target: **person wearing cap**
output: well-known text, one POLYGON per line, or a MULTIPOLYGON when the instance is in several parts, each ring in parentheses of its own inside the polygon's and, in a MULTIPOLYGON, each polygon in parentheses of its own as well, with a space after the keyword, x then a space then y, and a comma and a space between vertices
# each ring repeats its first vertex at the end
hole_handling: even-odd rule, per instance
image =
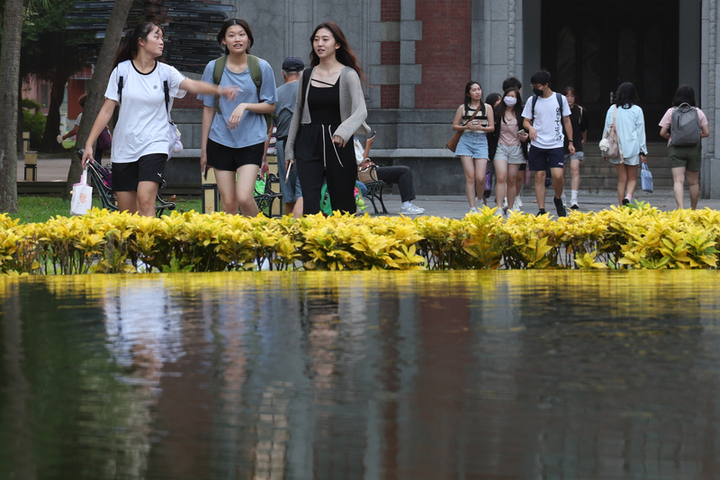
POLYGON ((305 67, 303 61, 297 57, 287 57, 282 64, 282 74, 285 84, 277 88, 277 101, 275 105, 274 119, 276 128, 276 146, 278 170, 281 190, 285 207, 285 214, 291 214, 297 218, 301 217, 303 212, 303 203, 301 187, 296 168, 292 166, 286 182, 285 144, 293 115, 295 106, 300 76, 305 67))

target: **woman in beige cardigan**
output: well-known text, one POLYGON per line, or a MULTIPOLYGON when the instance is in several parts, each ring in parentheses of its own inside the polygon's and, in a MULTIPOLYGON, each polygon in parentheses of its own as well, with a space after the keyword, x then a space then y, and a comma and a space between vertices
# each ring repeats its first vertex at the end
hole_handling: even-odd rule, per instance
POLYGON ((317 26, 310 39, 312 45, 311 60, 311 69, 304 72, 285 148, 286 168, 291 168, 296 164, 304 199, 303 214, 317 214, 320 210, 320 193, 323 185, 326 181, 332 209, 347 213, 355 213, 354 187, 357 175, 357 169, 352 139, 355 133, 365 134, 371 131, 364 122, 367 114, 361 82, 362 70, 340 27, 331 21, 317 26))

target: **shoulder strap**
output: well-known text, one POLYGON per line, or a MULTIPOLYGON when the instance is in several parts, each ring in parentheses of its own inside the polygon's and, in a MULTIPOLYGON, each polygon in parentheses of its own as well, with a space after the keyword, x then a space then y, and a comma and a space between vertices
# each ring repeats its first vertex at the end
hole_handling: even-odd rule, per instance
POLYGON ((125 62, 120 62, 117 66, 118 74, 117 72, 118 78, 118 104, 122 103, 122 91, 124 86, 126 73, 125 62))
MULTIPOLYGON (((257 94, 258 98, 258 102, 260 102, 260 97, 262 82, 262 73, 260 67, 259 58, 253 55, 248 54, 248 68, 250 72, 251 77, 256 86, 257 94)), ((267 126, 267 130, 271 129, 273 125, 273 114, 264 114, 267 126)))
POLYGON ((538 100, 538 95, 533 95, 532 99, 531 116, 531 121, 534 121, 534 112, 535 106, 538 100))
POLYGON ((262 74, 260 70, 259 60, 256 56, 248 54, 248 66, 252 79, 256 86, 258 94, 258 98, 259 100, 260 91, 262 84, 262 74))
POLYGON ((169 115, 170 109, 170 97, 168 80, 164 80, 163 82, 164 86, 164 93, 165 99, 166 109, 169 115))
POLYGON ((561 115, 562 117, 563 104, 562 99, 563 97, 561 93, 557 92, 556 93, 556 98, 558 102, 561 111, 561 115))
MULTIPOLYGON (((224 55, 216 59, 213 72, 213 82, 217 85, 219 85, 226 65, 227 59, 227 55, 224 55)), ((220 113, 219 101, 220 97, 219 95, 215 95, 215 109, 217 113, 220 113)))

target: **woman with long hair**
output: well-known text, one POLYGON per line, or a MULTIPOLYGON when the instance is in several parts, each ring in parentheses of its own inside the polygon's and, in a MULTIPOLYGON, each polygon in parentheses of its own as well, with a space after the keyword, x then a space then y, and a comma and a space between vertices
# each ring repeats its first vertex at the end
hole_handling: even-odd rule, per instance
POLYGON ((529 136, 522 128, 523 123, 521 113, 522 100, 519 90, 513 86, 505 90, 503 98, 496 111, 495 130, 494 134, 497 138, 497 146, 493 160, 494 167, 496 174, 496 199, 507 198, 507 203, 498 207, 503 216, 507 215, 510 204, 516 212, 520 209, 515 206, 515 200, 518 190, 516 183, 517 175, 521 165, 525 164, 527 156, 526 142, 529 136))
POLYGON ((626 205, 631 202, 637 183, 637 170, 639 163, 646 163, 647 149, 643 110, 637 104, 637 97, 634 85, 628 81, 619 86, 616 95, 616 102, 607 111, 603 133, 603 137, 612 124, 615 116, 616 128, 623 157, 622 159, 604 159, 608 162, 614 164, 618 175, 618 183, 617 190, 619 205, 626 205))
POLYGON ((352 137, 356 132, 361 135, 369 133, 371 129, 364 123, 367 113, 361 81, 362 70, 340 27, 332 22, 325 22, 315 28, 311 37, 310 70, 304 72, 301 85, 298 89, 296 104, 285 147, 286 169, 296 163, 304 200, 303 211, 305 215, 319 213, 322 187, 326 181, 332 209, 347 213, 354 213, 356 208, 354 195, 357 167, 352 137))
POLYGON ((455 154, 460 157, 465 175, 465 190, 471 213, 477 212, 476 203, 476 198, 478 194, 482 195, 485 189, 485 177, 489 155, 487 133, 495 131, 493 108, 483 102, 483 91, 481 85, 475 81, 471 81, 466 84, 463 104, 458 107, 452 126, 452 130, 463 132, 456 149, 455 154), (473 116, 478 109, 477 115, 473 116))
POLYGON ((203 113, 200 162, 203 173, 209 165, 214 169, 223 210, 230 214, 238 214, 238 208, 243 215, 255 216, 259 213, 254 197, 255 180, 265 158, 265 143, 268 137, 268 127, 264 114, 273 114, 277 96, 273 70, 267 61, 250 56, 250 50, 255 41, 249 23, 243 19, 231 18, 224 22, 217 36, 217 41, 224 50, 225 56, 208 63, 204 70, 202 81, 214 82, 217 62, 225 62, 219 81, 220 86, 237 88, 240 92, 236 99, 219 99, 212 95, 198 95, 203 102, 203 113), (261 76, 261 84, 259 90, 252 75, 253 69, 250 62, 255 62, 261 76))
POLYGON ((660 135, 668 140, 668 155, 672 171, 674 196, 679 209, 684 209, 684 182, 687 178, 690 196, 691 208, 696 210, 700 195, 699 176, 702 158, 702 146, 699 139, 709 137, 709 129, 707 117, 699 108, 695 108, 696 104, 694 91, 690 86, 683 84, 677 90, 671 105, 662 118, 659 124, 661 128, 660 135), (670 131, 673 112, 681 106, 690 114, 690 106, 694 109, 697 115, 700 133, 697 144, 673 145, 671 129, 670 131))
POLYGON ((113 188, 116 193, 118 210, 154 217, 156 195, 163 178, 165 166, 170 150, 170 135, 169 110, 173 98, 181 98, 188 92, 214 94, 232 98, 237 94, 234 88, 219 86, 186 78, 173 67, 156 61, 163 53, 164 44, 162 27, 151 22, 138 24, 131 32, 126 33, 123 45, 116 58, 105 94, 105 101, 95 121, 85 146, 82 162, 83 169, 88 159, 93 159, 93 146, 113 115, 116 106, 120 104, 118 119, 115 127, 111 157, 113 168, 113 188))

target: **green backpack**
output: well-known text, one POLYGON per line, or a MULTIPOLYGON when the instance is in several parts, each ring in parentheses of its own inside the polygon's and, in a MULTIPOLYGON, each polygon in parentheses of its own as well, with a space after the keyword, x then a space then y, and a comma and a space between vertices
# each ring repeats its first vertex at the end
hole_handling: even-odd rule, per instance
MULTIPOLYGON (((259 58, 253 55, 248 54, 248 66, 252 79, 256 86, 259 101, 262 82, 262 75, 259 63, 259 58)), ((213 80, 216 85, 219 85, 221 80, 222 75, 227 62, 227 55, 223 55, 217 59, 214 67, 213 80)), ((273 127, 273 114, 264 114, 268 131, 273 127)), ((219 102, 219 95, 215 95, 215 108, 218 113, 220 113, 219 102)))

